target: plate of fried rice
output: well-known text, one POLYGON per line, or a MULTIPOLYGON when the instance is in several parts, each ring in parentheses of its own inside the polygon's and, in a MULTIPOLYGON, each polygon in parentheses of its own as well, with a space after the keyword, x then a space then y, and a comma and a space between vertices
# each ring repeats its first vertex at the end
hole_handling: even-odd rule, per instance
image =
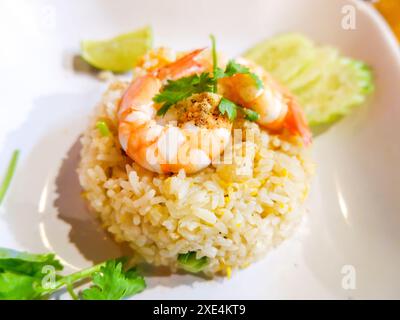
MULTIPOLYGON (((379 13, 367 2, 354 0, 244 1, 117 1, 7 2, 0 4, 0 33, 4 43, 0 56, 1 84, 4 103, 0 109, 0 171, 6 172, 0 191, 0 298, 33 299, 48 296, 65 285, 72 299, 105 299, 100 278, 118 273, 127 288, 107 298, 160 299, 357 299, 400 298, 399 266, 400 189, 399 98, 395 84, 400 83, 400 52, 396 39, 379 13), (59 275, 53 287, 44 287, 42 276, 9 269, 9 258, 42 267, 53 266, 59 275), (95 284, 82 290, 71 288, 70 278, 83 275, 95 284), (32 280, 31 289, 25 291, 7 280, 10 275, 32 280), (45 289, 38 291, 36 281, 45 289)), ((59 296, 69 300, 68 292, 59 296)))

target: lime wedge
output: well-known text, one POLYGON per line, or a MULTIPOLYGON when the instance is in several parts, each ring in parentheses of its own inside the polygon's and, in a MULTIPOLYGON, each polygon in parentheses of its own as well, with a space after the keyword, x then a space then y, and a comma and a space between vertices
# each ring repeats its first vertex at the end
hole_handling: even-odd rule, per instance
POLYGON ((137 63, 140 57, 146 53, 152 46, 152 29, 149 27, 145 27, 129 33, 120 35, 109 40, 97 41, 86 40, 81 42, 82 54, 82 58, 90 64, 98 69, 114 71, 115 72, 124 72, 133 68, 137 63))
POLYGON ((300 103, 304 109, 310 125, 318 125, 331 122, 344 115, 348 114, 355 107, 359 106, 365 101, 366 97, 373 89, 373 77, 370 68, 363 62, 340 56, 339 51, 333 48, 317 46, 309 39, 300 34, 289 33, 277 36, 258 44, 246 52, 244 56, 262 66, 298 97, 300 103))

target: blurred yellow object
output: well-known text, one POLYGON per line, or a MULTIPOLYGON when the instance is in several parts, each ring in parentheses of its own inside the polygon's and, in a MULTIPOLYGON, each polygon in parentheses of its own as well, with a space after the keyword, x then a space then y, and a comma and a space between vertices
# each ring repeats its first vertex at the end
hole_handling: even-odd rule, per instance
POLYGON ((374 5, 379 12, 383 15, 389 24, 392 28, 400 43, 400 0, 379 0, 374 3, 374 5))

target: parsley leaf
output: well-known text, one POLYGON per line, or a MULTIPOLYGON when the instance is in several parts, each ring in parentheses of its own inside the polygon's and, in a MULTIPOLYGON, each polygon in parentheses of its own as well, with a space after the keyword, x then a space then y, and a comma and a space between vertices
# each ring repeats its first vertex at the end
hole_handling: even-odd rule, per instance
POLYGON ((197 259, 195 251, 191 251, 184 254, 179 254, 178 257, 178 263, 182 269, 183 269, 189 272, 196 273, 200 272, 201 271, 208 265, 209 261, 208 257, 203 257, 199 259, 197 259))
POLYGON ((231 101, 225 98, 222 98, 219 104, 218 108, 221 114, 227 114, 229 120, 232 121, 237 118, 237 105, 231 101))
POLYGON ((251 72, 249 68, 238 63, 233 60, 230 60, 227 65, 225 71, 225 76, 228 77, 232 76, 236 74, 248 74, 255 82, 258 89, 262 89, 263 87, 263 83, 262 81, 255 73, 251 72))
POLYGON ((170 107, 178 102, 191 96, 192 94, 204 92, 211 92, 213 88, 213 78, 210 77, 209 73, 202 73, 199 75, 195 74, 195 75, 184 77, 175 81, 169 80, 163 90, 153 98, 153 101, 157 103, 163 103, 162 107, 158 110, 157 115, 164 115, 168 111, 170 107))
POLYGON ((99 271, 93 274, 93 281, 94 285, 87 289, 83 290, 82 297, 86 300, 116 300, 124 298, 140 292, 146 287, 144 279, 138 274, 134 268, 124 271, 122 261, 118 260, 111 260, 101 267, 99 271))

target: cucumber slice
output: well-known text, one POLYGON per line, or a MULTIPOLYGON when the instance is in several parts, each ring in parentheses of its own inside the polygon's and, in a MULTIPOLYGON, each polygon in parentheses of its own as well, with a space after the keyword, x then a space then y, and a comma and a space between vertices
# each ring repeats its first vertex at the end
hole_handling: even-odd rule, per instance
POLYGON ((267 70, 275 74, 279 75, 281 81, 286 82, 293 78, 305 67, 310 63, 315 60, 315 53, 313 49, 314 45, 310 40, 298 34, 285 34, 258 44, 245 53, 245 57, 256 62, 267 70))
POLYGON ((344 115, 348 114, 354 108, 360 105, 365 101, 366 97, 374 88, 371 69, 363 62, 341 56, 335 48, 317 46, 309 39, 302 35, 290 33, 274 37, 257 45, 246 52, 244 56, 262 66, 284 85, 290 89, 298 98, 300 103, 304 109, 310 125, 319 125, 331 122, 344 115))

